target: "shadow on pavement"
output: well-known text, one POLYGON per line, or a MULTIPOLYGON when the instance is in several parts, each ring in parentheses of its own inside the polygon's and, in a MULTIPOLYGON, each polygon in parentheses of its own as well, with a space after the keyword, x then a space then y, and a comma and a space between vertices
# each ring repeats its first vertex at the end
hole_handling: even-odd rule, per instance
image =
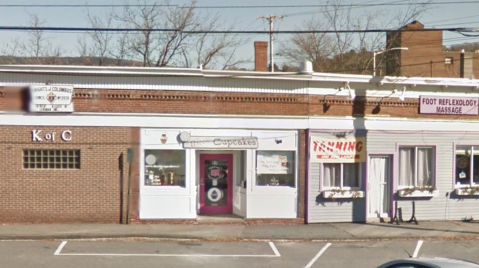
MULTIPOLYGON (((453 230, 438 228, 432 228, 418 227, 421 225, 413 225, 410 223, 405 223, 402 225, 395 225, 392 223, 367 223, 367 225, 370 225, 382 227, 400 229, 418 230, 427 231, 439 231, 449 233, 455 233, 468 234, 479 235, 479 231, 465 230, 453 230)), ((479 222, 474 222, 477 223, 479 222)))

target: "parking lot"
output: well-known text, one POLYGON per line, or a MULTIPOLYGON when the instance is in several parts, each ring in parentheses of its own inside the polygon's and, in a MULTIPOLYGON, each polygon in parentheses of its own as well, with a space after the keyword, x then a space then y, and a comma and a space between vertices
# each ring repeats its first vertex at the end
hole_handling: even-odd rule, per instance
POLYGON ((345 242, 329 243, 325 242, 311 243, 287 242, 209 242, 181 241, 177 242, 145 241, 5 241, 0 243, 0 252, 4 267, 113 267, 119 268, 128 267, 234 267, 304 267, 308 268, 317 267, 351 267, 366 268, 375 267, 390 260, 412 256, 434 256, 459 258, 479 262, 479 248, 476 241, 419 241, 389 241, 345 242))

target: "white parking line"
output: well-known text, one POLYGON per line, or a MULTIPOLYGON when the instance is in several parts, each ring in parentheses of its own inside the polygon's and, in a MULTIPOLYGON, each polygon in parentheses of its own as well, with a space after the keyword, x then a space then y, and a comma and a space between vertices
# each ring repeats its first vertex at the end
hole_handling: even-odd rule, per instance
POLYGON ((55 252, 54 255, 60 255, 60 253, 64 246, 66 245, 67 241, 63 241, 59 246, 55 252))
POLYGON ((281 256, 279 252, 275 246, 273 242, 269 242, 269 244, 271 247, 276 256, 280 257, 281 256))
POLYGON ((65 245, 66 245, 67 241, 63 241, 57 249, 53 255, 60 256, 109 256, 130 257, 134 257, 138 256, 145 257, 151 256, 149 257, 281 257, 279 252, 273 243, 274 242, 269 242, 269 244, 274 253, 274 255, 233 255, 222 255, 200 254, 131 254, 109 253, 61 253, 61 252, 65 245))
POLYGON ((421 240, 419 240, 415 250, 412 257, 415 258, 417 257, 420 249, 423 243, 423 241, 421 240))
POLYGON ((318 253, 304 268, 310 268, 317 260, 327 249, 331 244, 332 243, 329 243, 325 245, 318 253))

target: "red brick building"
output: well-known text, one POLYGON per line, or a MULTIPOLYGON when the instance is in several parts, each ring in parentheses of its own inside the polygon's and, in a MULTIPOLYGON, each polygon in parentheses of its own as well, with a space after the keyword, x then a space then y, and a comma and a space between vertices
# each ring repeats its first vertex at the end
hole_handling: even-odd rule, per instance
POLYGON ((385 75, 415 77, 436 77, 467 78, 479 78, 479 53, 475 52, 464 52, 458 51, 454 52, 444 51, 443 46, 443 32, 439 30, 432 30, 424 31, 424 25, 417 21, 414 21, 395 31, 387 32, 387 48, 400 47, 408 48, 408 50, 392 50, 384 53, 385 75))

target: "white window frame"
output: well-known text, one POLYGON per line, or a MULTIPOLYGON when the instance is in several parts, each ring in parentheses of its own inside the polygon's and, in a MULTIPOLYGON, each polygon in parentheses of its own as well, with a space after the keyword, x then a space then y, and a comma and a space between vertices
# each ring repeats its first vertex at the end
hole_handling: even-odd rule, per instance
POLYGON ((477 148, 479 152, 479 146, 477 145, 456 145, 454 149, 454 180, 455 188, 466 188, 470 187, 477 186, 479 185, 479 183, 474 183, 474 148, 477 148), (471 164, 469 168, 469 175, 470 179, 469 184, 458 184, 457 181, 456 173, 457 165, 457 151, 458 147, 466 147, 467 149, 471 149, 470 162, 471 164))
POLYGON ((144 160, 142 161, 143 177, 142 175, 143 178, 141 182, 141 187, 145 188, 146 189, 165 189, 169 188, 170 189, 185 189, 188 187, 187 174, 188 170, 187 169, 187 162, 188 154, 187 150, 182 149, 154 148, 143 148, 141 154, 143 159, 146 157, 146 151, 180 151, 184 152, 184 160, 183 164, 185 165, 184 172, 185 172, 183 180, 184 180, 184 184, 182 185, 177 184, 169 185, 170 184, 162 185, 148 185, 146 184, 146 180, 147 172, 147 164, 144 160))
POLYGON ((436 187, 437 181, 437 169, 437 153, 436 146, 411 145, 400 145, 398 148, 398 155, 399 153, 398 160, 399 175, 398 182, 398 189, 403 189, 415 187, 418 187, 418 160, 419 162, 418 153, 418 149, 432 149, 433 151, 433 165, 432 170, 431 170, 433 174, 432 185, 428 185, 427 187, 436 187), (400 153, 401 149, 410 149, 413 148, 414 150, 415 163, 414 164, 414 174, 413 185, 400 185, 400 179, 401 173, 400 175, 401 166, 400 153))
POLYGON ((361 190, 362 188, 363 167, 363 163, 322 163, 321 166, 321 189, 324 190, 340 189, 343 190, 361 190), (328 164, 340 164, 340 185, 339 187, 335 186, 325 186, 324 180, 325 176, 324 174, 325 170, 324 166, 328 164), (354 164, 358 165, 359 170, 357 180, 358 178, 358 187, 354 187, 344 186, 344 165, 346 164, 354 164))

